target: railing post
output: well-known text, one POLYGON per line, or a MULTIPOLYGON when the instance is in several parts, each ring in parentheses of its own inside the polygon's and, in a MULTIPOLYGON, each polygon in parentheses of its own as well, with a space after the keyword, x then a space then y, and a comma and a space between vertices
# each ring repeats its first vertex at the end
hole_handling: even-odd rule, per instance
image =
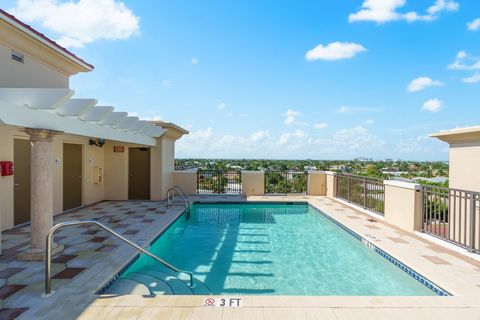
POLYGON ((475 235, 475 195, 472 191, 470 194, 470 226, 469 247, 471 252, 475 251, 474 241, 475 235))
POLYGON ((366 178, 363 178, 363 196, 364 204, 364 208, 367 208, 367 185, 366 178))
POLYGON ((351 176, 348 176, 347 178, 348 184, 347 199, 350 203, 351 186, 351 176))

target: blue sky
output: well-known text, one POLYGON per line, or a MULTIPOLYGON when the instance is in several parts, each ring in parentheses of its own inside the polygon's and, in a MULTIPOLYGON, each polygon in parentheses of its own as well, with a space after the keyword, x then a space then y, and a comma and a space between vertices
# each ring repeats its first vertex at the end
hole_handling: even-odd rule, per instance
POLYGON ((96 67, 92 73, 73 76, 70 82, 78 97, 97 98, 100 102, 148 119, 158 118, 176 123, 190 130, 191 134, 177 143, 176 157, 274 158, 279 159, 347 159, 363 156, 377 159, 448 160, 447 144, 426 137, 430 133, 461 126, 479 125, 480 116, 480 19, 480 2, 473 0, 356 0, 330 1, 200 1, 192 0, 146 1, 78 0, 68 3, 52 0, 3 1, 1 6, 64 45, 96 67))

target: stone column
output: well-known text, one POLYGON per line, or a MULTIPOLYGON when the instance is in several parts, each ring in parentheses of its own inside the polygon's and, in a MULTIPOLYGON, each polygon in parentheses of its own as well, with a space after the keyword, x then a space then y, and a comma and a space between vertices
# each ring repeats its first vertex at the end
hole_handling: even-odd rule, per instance
MULTIPOLYGON (((52 174, 53 168, 52 145, 52 137, 62 132, 52 130, 27 128, 23 131, 29 135, 32 146, 31 153, 31 247, 25 252, 23 252, 18 255, 19 260, 43 260, 45 255, 46 245, 46 237, 53 224, 53 179, 52 174)), ((52 255, 61 251, 64 247, 53 244, 52 255)))

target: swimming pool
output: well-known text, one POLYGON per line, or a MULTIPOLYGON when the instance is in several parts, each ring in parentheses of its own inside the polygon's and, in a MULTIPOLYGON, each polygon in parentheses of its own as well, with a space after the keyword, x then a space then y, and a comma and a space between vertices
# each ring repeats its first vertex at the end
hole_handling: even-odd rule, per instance
MULTIPOLYGON (((322 213, 305 203, 236 203, 232 204, 194 204, 187 220, 185 214, 178 219, 152 244, 149 250, 156 255, 182 269, 192 271, 202 290, 192 293, 234 294, 305 295, 367 296, 427 296, 447 293, 372 245, 366 245, 359 236, 341 226, 322 213)), ((165 273, 152 258, 141 255, 120 277, 155 287, 162 293, 176 292, 174 286, 180 286, 178 282, 166 286, 159 285, 165 273), (164 272, 147 274, 150 269, 164 272)), ((193 294, 179 290, 180 294, 193 294)), ((173 279, 175 275, 167 274, 173 279)))

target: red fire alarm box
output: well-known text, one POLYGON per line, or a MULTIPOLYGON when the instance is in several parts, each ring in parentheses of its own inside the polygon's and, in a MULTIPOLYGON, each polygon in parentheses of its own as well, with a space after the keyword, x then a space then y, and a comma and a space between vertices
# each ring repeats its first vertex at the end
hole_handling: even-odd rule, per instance
POLYGON ((8 176, 13 175, 13 169, 14 171, 13 162, 11 161, 0 161, 0 175, 3 176, 8 176))

